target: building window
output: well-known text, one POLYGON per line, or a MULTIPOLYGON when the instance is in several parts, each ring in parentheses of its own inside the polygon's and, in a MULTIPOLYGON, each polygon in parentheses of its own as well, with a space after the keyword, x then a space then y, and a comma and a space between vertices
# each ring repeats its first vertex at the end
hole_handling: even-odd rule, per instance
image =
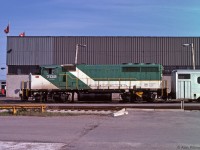
POLYGON ((190 79, 190 74, 178 74, 178 79, 190 79))
POLYGON ((30 65, 25 66, 23 65, 9 65, 8 68, 8 75, 26 75, 30 74, 30 73, 34 75, 36 74, 40 74, 40 71, 39 66, 30 66, 32 65, 28 66, 30 65))

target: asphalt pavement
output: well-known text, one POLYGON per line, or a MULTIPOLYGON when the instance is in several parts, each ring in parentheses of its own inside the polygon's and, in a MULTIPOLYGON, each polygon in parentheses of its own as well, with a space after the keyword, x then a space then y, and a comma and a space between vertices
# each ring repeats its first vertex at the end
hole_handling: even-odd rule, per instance
POLYGON ((31 149, 74 150, 116 150, 187 150, 200 150, 200 111, 156 111, 148 110, 144 111, 129 109, 127 115, 117 117, 113 117, 110 115, 88 115, 68 116, 46 117, 0 116, 0 149, 5 149, 20 150, 31 149))

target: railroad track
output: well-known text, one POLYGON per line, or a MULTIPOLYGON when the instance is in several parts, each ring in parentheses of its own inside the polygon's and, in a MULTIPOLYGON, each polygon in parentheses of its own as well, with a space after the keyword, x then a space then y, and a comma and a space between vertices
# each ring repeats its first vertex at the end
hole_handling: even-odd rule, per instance
POLYGON ((101 102, 95 103, 87 103, 81 102, 69 103, 71 102, 65 103, 51 103, 53 102, 47 103, 35 103, 35 101, 33 101, 23 102, 18 99, 13 100, 6 98, 8 99, 3 98, 5 99, 0 99, 0 106, 7 105, 13 105, 11 106, 18 105, 33 105, 45 105, 47 110, 87 110, 85 111, 92 110, 98 110, 96 111, 107 110, 116 111, 124 108, 137 109, 175 109, 194 110, 200 110, 200 103, 189 103, 187 100, 184 104, 184 106, 181 105, 181 101, 173 100, 168 100, 168 101, 164 103, 165 102, 158 101, 154 103, 148 103, 144 102, 136 103, 120 103, 119 101, 115 101, 111 103, 105 103, 101 102))
MULTIPOLYGON (((44 106, 47 108, 45 109, 58 110, 119 110, 124 108, 135 109, 181 109, 182 108, 181 104, 177 103, 167 104, 144 104, 105 104, 72 104, 74 103, 68 104, 46 104, 42 103, 32 104, 33 103, 25 104, 14 103, 12 104, 0 104, 1 107, 6 106, 28 106, 26 107, 33 106, 44 106)), ((200 104, 198 103, 185 103, 184 105, 184 109, 187 110, 200 110, 200 104)))
POLYGON ((200 104, 193 104, 189 103, 182 106, 180 105, 182 104, 173 104, 169 105, 165 104, 161 104, 157 105, 153 104, 133 104, 113 105, 107 104, 109 105, 97 105, 99 104, 92 105, 94 104, 86 105, 86 104, 82 106, 78 105, 71 105, 73 104, 67 105, 55 105, 51 104, 47 105, 47 109, 56 110, 56 109, 59 110, 119 110, 124 108, 129 109, 163 109, 176 109, 193 110, 200 110, 200 104))
POLYGON ((22 110, 22 111, 33 110, 38 110, 43 113, 44 112, 62 113, 79 114, 112 114, 121 111, 122 109, 124 114, 125 113, 127 108, 128 109, 141 110, 141 109, 146 110, 150 109, 153 110, 161 110, 159 109, 166 110, 192 110, 200 110, 200 104, 196 104, 189 103, 182 105, 175 103, 177 104, 0 104, 0 109, 6 109, 13 112, 13 114, 17 114, 17 111, 22 110))
MULTIPOLYGON (((63 104, 63 103, 57 103, 53 101, 41 102, 35 102, 35 101, 30 99, 27 101, 22 101, 18 98, 13 99, 4 97, 0 97, 0 104, 28 104, 26 103, 34 104, 38 104, 42 103, 47 104, 63 104)), ((143 101, 128 102, 124 102, 119 99, 115 99, 111 102, 97 101, 85 101, 87 102, 80 101, 75 101, 74 104, 119 104, 117 103, 122 104, 138 104, 143 103, 141 104, 145 103, 145 104, 149 102, 143 101)), ((169 100, 165 100, 167 101, 161 100, 157 100, 153 102, 152 103, 152 104, 163 103, 180 103, 181 101, 182 100, 171 99, 169 100)), ((64 101, 64 104, 69 104, 73 102, 70 101, 66 101, 65 103, 64 101)), ((191 103, 190 101, 185 99, 185 103, 191 103)))

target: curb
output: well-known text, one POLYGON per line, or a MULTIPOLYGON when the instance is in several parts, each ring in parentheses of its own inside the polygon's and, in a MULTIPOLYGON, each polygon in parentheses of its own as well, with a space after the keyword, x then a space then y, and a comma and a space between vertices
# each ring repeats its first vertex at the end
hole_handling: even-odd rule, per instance
POLYGON ((131 111, 152 111, 163 112, 161 111, 166 112, 166 111, 173 112, 183 112, 186 110, 182 109, 139 109, 129 108, 126 110, 131 111))
POLYGON ((45 112, 54 113, 61 113, 76 114, 97 114, 108 115, 114 113, 111 111, 100 111, 94 110, 96 111, 90 110, 85 111, 87 110, 48 110, 45 112))

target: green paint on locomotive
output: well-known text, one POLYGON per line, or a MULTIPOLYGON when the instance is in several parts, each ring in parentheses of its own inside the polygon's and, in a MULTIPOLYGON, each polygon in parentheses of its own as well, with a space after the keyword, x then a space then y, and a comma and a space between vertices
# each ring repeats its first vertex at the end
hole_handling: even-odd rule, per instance
POLYGON ((82 64, 74 66, 72 65, 66 66, 53 65, 45 66, 41 66, 41 75, 49 81, 60 89, 91 89, 91 86, 87 84, 86 80, 90 79, 93 81, 147 81, 162 80, 162 73, 163 69, 162 65, 158 64, 132 64, 110 65, 87 65, 82 64))
POLYGON ((162 80, 162 73, 163 69, 162 65, 158 64, 130 64, 112 65, 86 65, 80 64, 82 65, 77 65, 77 69, 78 68, 93 79, 97 81, 104 81, 106 80, 117 81, 120 79, 125 81, 125 80, 129 81, 130 80, 134 80, 138 81, 145 80, 143 81, 152 80, 162 80))

